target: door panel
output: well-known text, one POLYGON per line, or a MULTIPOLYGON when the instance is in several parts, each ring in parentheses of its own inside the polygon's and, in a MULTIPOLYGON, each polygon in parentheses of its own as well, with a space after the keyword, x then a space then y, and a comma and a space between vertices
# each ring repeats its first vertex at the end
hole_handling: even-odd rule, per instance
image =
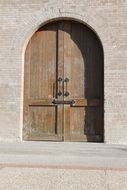
POLYGON ((58 65, 58 61, 57 57, 58 51, 58 24, 53 23, 45 26, 39 30, 34 34, 27 47, 26 53, 25 68, 25 82, 24 86, 25 90, 24 95, 24 139, 31 140, 62 140, 62 123, 63 125, 62 118, 63 106, 58 106, 51 103, 56 96, 56 92, 58 87, 57 85, 58 65))
POLYGON ((56 117, 57 119, 57 108, 55 107, 51 107, 35 106, 30 106, 29 110, 30 114, 29 119, 30 117, 29 126, 31 129, 31 135, 33 135, 33 138, 36 139, 42 138, 42 136, 45 136, 45 140, 47 136, 55 135, 57 133, 56 129, 57 131, 57 125, 56 121, 57 123, 56 117))
POLYGON ((103 131, 103 107, 102 109, 103 101, 103 53, 97 38, 96 35, 93 35, 93 32, 83 25, 79 23, 67 21, 64 26, 63 30, 64 36, 64 79, 68 78, 70 80, 64 84, 64 90, 70 94, 64 97, 65 100, 74 100, 75 104, 71 106, 66 105, 64 109, 64 132, 65 130, 64 137, 65 141, 102 141, 103 135, 102 137, 103 131))
POLYGON ((56 45, 57 39, 57 29, 55 25, 51 25, 47 27, 45 26, 42 31, 40 28, 40 31, 36 32, 31 40, 32 41, 31 46, 31 50, 30 77, 30 98, 35 99, 42 99, 53 98, 53 85, 56 81, 56 74, 57 70, 56 61, 56 55, 57 49, 56 45))

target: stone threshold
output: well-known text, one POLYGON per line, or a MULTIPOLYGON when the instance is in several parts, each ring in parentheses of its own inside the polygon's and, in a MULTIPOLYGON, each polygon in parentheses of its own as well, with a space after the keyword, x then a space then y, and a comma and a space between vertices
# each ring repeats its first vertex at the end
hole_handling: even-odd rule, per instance
POLYGON ((64 142, 48 142, 32 141, 26 142, 12 142, 0 143, 0 168, 10 167, 27 168, 41 168, 64 169, 68 169, 89 170, 104 170, 123 171, 127 171, 127 145, 112 145, 101 143, 86 143, 64 142))

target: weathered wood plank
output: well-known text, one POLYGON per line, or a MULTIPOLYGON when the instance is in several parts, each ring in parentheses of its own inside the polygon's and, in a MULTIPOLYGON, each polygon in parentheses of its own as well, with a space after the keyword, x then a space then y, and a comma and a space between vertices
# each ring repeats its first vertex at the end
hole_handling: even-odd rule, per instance
MULTIPOLYGON (((62 140, 61 128, 62 126, 62 119, 59 120, 61 112, 58 107, 52 104, 53 98, 56 97, 57 85, 56 86, 57 81, 58 67, 58 23, 51 23, 41 28, 35 33, 31 39, 30 46, 29 44, 25 56, 26 61, 25 66, 25 84, 24 89, 25 93, 24 100, 24 110, 27 110, 27 119, 28 120, 24 120, 24 136, 25 139, 38 140, 38 139, 45 140, 45 139, 50 140, 55 140, 57 135, 60 136, 60 140, 62 140), (55 89, 53 88, 55 84, 55 89), (58 129, 60 126, 60 130, 58 129)), ((26 111, 24 111, 24 119, 25 119, 26 115, 26 111)))
POLYGON ((100 99, 74 99, 75 103, 71 105, 73 106, 71 107, 79 107, 92 106, 100 106, 101 104, 101 103, 100 99))
POLYGON ((44 106, 48 105, 46 106, 52 106, 55 105, 51 102, 53 102, 53 99, 36 99, 38 100, 34 99, 36 100, 30 99, 29 100, 29 106, 35 106, 39 105, 42 106, 40 105, 44 106))
MULTIPOLYGON (((69 21, 65 21, 63 27, 64 25, 63 29, 64 41, 63 45, 64 45, 63 51, 64 55, 64 79, 67 78, 69 78, 69 82, 66 84, 64 81, 64 95, 67 92, 69 92, 69 96, 64 96, 64 99, 65 101, 70 99, 71 91, 70 93, 71 83, 71 66, 72 68, 71 61, 71 39, 70 41, 71 35, 70 37, 71 33, 71 22, 69 21)), ((64 140, 66 141, 70 141, 70 113, 71 115, 70 110, 70 105, 65 105, 64 108, 64 140)))
POLYGON ((99 41, 94 33, 87 27, 79 23, 71 21, 65 21, 64 28, 64 77, 69 79, 68 84, 65 83, 64 89, 69 92, 69 95, 64 97, 65 100, 73 100, 76 102, 70 106, 65 106, 64 113, 64 120, 65 140, 76 141, 85 141, 82 139, 86 139, 86 141, 94 141, 95 138, 98 141, 95 137, 97 133, 103 136, 103 93, 103 52, 99 41), (93 134, 92 138, 86 138, 89 136, 91 137, 93 134), (98 99, 95 97, 100 97, 98 99))

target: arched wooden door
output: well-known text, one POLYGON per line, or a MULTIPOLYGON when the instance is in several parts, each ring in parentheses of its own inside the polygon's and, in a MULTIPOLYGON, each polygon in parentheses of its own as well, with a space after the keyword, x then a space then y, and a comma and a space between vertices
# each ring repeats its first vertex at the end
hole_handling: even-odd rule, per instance
POLYGON ((98 38, 93 31, 83 24, 73 21, 68 21, 64 20, 49 23, 38 30, 33 36, 29 42, 26 50, 25 57, 24 95, 24 115, 23 136, 24 140, 74 141, 103 141, 103 95, 104 97, 103 90, 103 52, 101 44, 98 38))

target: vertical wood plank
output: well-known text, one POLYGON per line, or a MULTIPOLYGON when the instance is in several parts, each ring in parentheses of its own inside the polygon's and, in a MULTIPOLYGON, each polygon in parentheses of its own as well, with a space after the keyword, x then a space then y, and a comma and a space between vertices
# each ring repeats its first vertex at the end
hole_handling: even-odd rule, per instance
MULTIPOLYGON (((57 81, 59 77, 63 79, 62 80, 60 83, 57 83, 57 93, 60 90, 62 93, 62 95, 60 96, 57 95, 57 99, 62 101, 64 100, 63 93, 64 93, 63 91, 63 87, 64 71, 64 37, 63 26, 63 22, 59 22, 58 25, 58 43, 57 41, 58 46, 57 55, 58 53, 58 58, 57 73, 57 81)), ((64 141, 64 119, 63 121, 64 117, 64 105, 59 105, 58 108, 58 123, 59 127, 58 129, 60 134, 62 134, 62 138, 64 141)))
MULTIPOLYGON (((64 92, 65 94, 67 90, 68 92, 69 90, 70 95, 68 96, 64 96, 64 100, 69 100, 71 95, 71 89, 70 91, 72 83, 71 76, 71 70, 72 66, 71 61, 72 61, 71 56, 72 41, 71 40, 71 22, 69 21, 65 21, 64 24, 64 79, 67 78, 69 79, 69 82, 67 84, 67 89, 65 86, 66 85, 64 81, 64 92)), ((70 117, 71 119, 70 114, 71 114, 70 111, 70 105, 64 105, 64 140, 67 141, 71 141, 70 130, 71 130, 70 127, 71 127, 70 122, 70 117)))
POLYGON ((47 101, 49 98, 50 102, 54 97, 53 91, 54 89, 54 83, 56 87, 58 71, 57 66, 58 68, 58 23, 51 23, 41 28, 35 33, 31 39, 31 43, 26 52, 25 76, 25 92, 24 99, 25 104, 24 109, 24 120, 26 116, 26 109, 27 111, 27 121, 24 125, 24 128, 27 132, 27 137, 24 139, 31 140, 62 140, 62 121, 63 107, 54 105, 43 105, 43 101, 38 100, 43 100, 47 101), (32 105, 32 102, 29 106, 29 98, 31 101, 33 100, 38 102, 38 105, 32 105), (29 72, 27 70, 29 66, 29 72), (28 133, 29 130, 29 135, 28 133))
MULTIPOLYGON (((72 63, 71 72, 71 78, 72 82, 71 83, 71 87, 70 92, 71 90, 71 94, 70 98, 73 99, 77 98, 80 99, 85 99, 85 62, 83 48, 83 27, 84 26, 79 23, 72 22, 71 25, 72 26, 71 31, 72 49, 71 58, 72 60, 71 65, 72 63)), ((85 111, 85 107, 83 108, 84 107, 78 108, 79 107, 75 108, 77 109, 71 108, 71 116, 70 120, 71 130, 71 136, 79 136, 84 135, 85 122, 85 118, 86 114, 85 111)))
MULTIPOLYGON (((66 100, 77 99, 80 101, 80 99, 98 99, 101 101, 101 105, 103 105, 103 58, 102 54, 103 54, 102 48, 98 39, 96 35, 87 27, 81 24, 71 21, 65 21, 64 28, 64 76, 70 79, 67 86, 69 94, 69 96, 63 98, 66 100)), ((78 107, 70 107, 66 105, 64 107, 64 122, 65 140, 76 141, 100 141, 103 133, 103 106, 98 107, 94 106, 82 107, 84 106, 78 107)))

